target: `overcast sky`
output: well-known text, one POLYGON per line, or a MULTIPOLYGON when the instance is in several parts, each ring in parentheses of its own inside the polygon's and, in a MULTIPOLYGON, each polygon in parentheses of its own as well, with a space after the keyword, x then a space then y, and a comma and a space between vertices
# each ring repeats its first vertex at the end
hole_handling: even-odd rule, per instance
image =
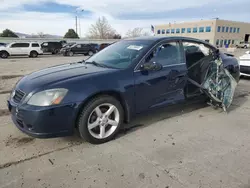
POLYGON ((165 24, 163 23, 207 19, 211 19, 217 17, 221 19, 250 22, 250 0, 180 0, 107 0, 0 0, 0 33, 3 29, 8 28, 16 32, 20 32, 29 34, 41 32, 58 35, 64 35, 69 28, 75 28, 75 22, 74 18, 76 9, 81 8, 86 11, 78 13, 80 20, 82 31, 81 36, 86 35, 87 31, 91 24, 95 22, 99 16, 105 16, 116 31, 123 35, 127 32, 127 30, 136 27, 142 27, 146 30, 150 30, 150 25, 165 24))

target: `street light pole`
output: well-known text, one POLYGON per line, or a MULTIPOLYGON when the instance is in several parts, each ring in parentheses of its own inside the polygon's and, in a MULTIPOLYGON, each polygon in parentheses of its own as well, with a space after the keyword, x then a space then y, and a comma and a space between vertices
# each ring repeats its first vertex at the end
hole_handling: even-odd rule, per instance
POLYGON ((75 16, 75 20, 76 24, 75 22, 76 26, 76 35, 78 33, 78 29, 77 26, 78 28, 77 19, 77 15, 75 16))
POLYGON ((80 17, 77 17, 77 13, 79 12, 83 12, 85 10, 83 9, 77 8, 75 12, 76 14, 76 18, 75 16, 76 20, 76 32, 78 35, 78 21, 79 23, 79 37, 81 37, 81 30, 80 17))
POLYGON ((81 39, 81 25, 80 20, 81 22, 80 18, 80 16, 78 20, 79 24, 79 36, 81 39))

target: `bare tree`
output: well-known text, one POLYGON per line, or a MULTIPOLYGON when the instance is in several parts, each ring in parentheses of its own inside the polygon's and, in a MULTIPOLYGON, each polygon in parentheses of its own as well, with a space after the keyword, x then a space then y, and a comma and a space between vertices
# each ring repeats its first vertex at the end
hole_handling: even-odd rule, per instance
POLYGON ((116 32, 111 26, 108 22, 108 20, 104 17, 99 17, 95 24, 92 24, 88 32, 90 34, 86 36, 89 38, 102 39, 106 39, 113 38, 115 36, 116 32))
POLYGON ((145 36, 149 36, 151 34, 147 32, 145 32, 144 33, 143 28, 135 28, 131 30, 128 30, 127 34, 126 32, 126 36, 130 38, 135 37, 145 36))
POLYGON ((42 32, 38 32, 37 34, 39 38, 44 38, 45 36, 46 35, 42 32))

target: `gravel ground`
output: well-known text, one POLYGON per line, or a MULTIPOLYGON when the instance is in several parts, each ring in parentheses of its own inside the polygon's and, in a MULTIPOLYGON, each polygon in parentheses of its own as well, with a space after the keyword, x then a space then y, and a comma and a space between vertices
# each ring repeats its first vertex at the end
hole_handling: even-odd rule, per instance
POLYGON ((84 187, 99 188, 115 188, 120 187, 133 188, 137 187, 160 188, 191 188, 195 187, 208 188, 248 188, 250 184, 249 178, 250 168, 249 157, 250 153, 249 138, 250 130, 249 121, 249 99, 250 85, 249 80, 241 80, 232 106, 228 114, 224 113, 220 110, 215 110, 200 103, 195 103, 181 106, 180 108, 161 110, 152 113, 141 115, 130 123, 125 131, 120 133, 116 140, 97 146, 91 145, 80 140, 76 136, 72 137, 43 140, 31 138, 23 134, 13 126, 8 116, 0 117, 0 188, 13 188, 17 187, 34 188, 84 187))

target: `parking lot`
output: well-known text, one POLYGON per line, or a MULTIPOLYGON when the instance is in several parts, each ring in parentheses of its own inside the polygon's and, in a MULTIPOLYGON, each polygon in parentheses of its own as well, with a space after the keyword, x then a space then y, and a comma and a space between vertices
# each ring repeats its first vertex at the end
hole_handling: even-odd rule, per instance
MULTIPOLYGON (((109 188, 126 187, 130 188, 141 187, 177 188, 198 187, 205 188, 209 187, 216 188, 250 188, 250 163, 249 159, 250 153, 250 126, 249 122, 250 114, 250 79, 241 79, 236 91, 234 101, 228 113, 208 106, 202 101, 198 100, 141 115, 123 128, 115 140, 101 145, 91 145, 79 139, 77 135, 71 137, 41 140, 29 137, 20 132, 11 121, 6 108, 6 100, 13 86, 22 76, 46 67, 83 60, 87 56, 79 56, 69 57, 48 55, 34 59, 25 57, 19 58, 0 59, 0 188, 6 188, 21 187, 25 188, 74 187, 94 188, 105 187, 109 188)), ((243 54, 245 50, 238 50, 234 53, 236 57, 243 54)))

